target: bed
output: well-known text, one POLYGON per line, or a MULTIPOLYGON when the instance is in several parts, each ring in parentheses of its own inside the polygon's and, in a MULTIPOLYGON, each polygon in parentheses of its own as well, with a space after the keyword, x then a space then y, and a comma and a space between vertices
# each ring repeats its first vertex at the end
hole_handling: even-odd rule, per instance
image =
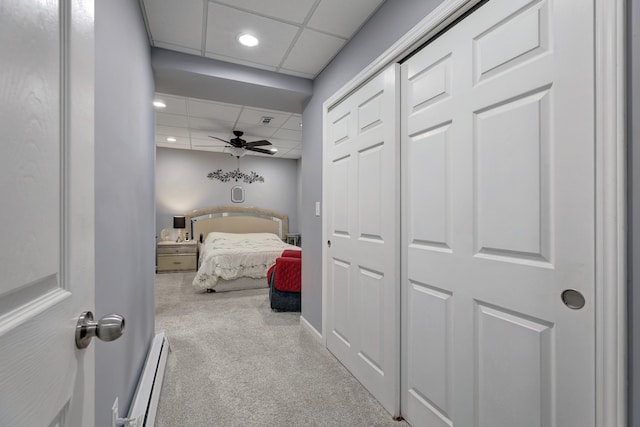
POLYGON ((268 287, 266 276, 268 268, 275 263, 275 259, 286 249, 301 250, 297 247, 283 242, 288 232, 288 215, 266 209, 242 206, 215 206, 192 211, 185 214, 193 236, 199 241, 198 270, 193 281, 193 286, 197 292, 214 292, 268 287))

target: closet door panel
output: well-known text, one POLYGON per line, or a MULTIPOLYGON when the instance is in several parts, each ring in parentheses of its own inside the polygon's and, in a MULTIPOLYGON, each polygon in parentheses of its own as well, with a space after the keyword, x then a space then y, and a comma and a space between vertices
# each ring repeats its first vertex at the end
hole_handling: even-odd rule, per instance
POLYGON ((450 170, 449 160, 450 156, 450 123, 449 123, 408 138, 404 149, 408 151, 408 171, 410 171, 408 192, 410 203, 408 207, 408 243, 414 247, 420 247, 424 249, 447 251, 451 251, 451 241, 450 170))
POLYGON ((326 251, 327 267, 327 347, 380 402, 393 415, 399 414, 399 308, 399 222, 400 194, 398 125, 399 105, 397 83, 398 66, 394 65, 377 76, 342 101, 327 114, 325 133, 329 136, 325 154, 327 176, 327 247, 326 251))
POLYGON ((413 425, 488 426, 593 426, 595 422, 594 204, 594 144, 593 5, 592 1, 524 0, 490 0, 411 57, 401 66, 402 220, 402 414, 413 425), (562 303, 563 291, 579 292, 586 304, 575 310, 562 303))

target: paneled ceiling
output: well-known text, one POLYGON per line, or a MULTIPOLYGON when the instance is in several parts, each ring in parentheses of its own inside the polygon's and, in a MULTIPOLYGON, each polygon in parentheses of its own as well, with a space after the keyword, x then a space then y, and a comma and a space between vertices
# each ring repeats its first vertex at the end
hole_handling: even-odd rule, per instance
MULTIPOLYGON (((150 44, 155 47, 308 79, 314 79, 385 0, 140 0, 145 17, 150 44), (249 33, 259 38, 259 46, 245 47, 236 41, 240 33, 249 33)), ((300 158, 301 144, 300 114, 260 109, 253 106, 222 103, 215 99, 205 100, 158 93, 156 97, 164 99, 168 107, 157 111, 157 145, 177 148, 214 151, 222 151, 224 144, 207 137, 211 135, 226 139, 231 138, 233 129, 245 130, 244 140, 269 139, 278 150, 277 157, 300 158), (261 125, 256 120, 262 117, 274 117, 268 126, 261 125), (175 144, 166 141, 169 136, 176 138, 175 144)))
POLYGON ((156 100, 161 100, 167 107, 160 109, 156 108, 156 145, 161 147, 230 153, 228 145, 210 137, 217 137, 227 140, 234 137, 232 130, 241 130, 246 133, 241 137, 249 142, 256 140, 268 139, 278 151, 273 156, 249 151, 245 154, 250 155, 296 159, 301 158, 302 146, 301 115, 297 114, 251 107, 157 93, 156 100), (263 123, 268 119, 269 123, 263 123))

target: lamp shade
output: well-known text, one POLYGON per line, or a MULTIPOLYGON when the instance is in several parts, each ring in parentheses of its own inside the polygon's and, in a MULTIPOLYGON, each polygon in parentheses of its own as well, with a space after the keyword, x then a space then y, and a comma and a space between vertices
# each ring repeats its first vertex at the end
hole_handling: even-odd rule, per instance
POLYGON ((242 147, 228 147, 228 149, 231 154, 232 155, 239 158, 239 157, 243 157, 246 153, 246 149, 242 147))
POLYGON ((174 216, 173 219, 173 228, 176 229, 182 229, 186 228, 186 223, 185 216, 174 216))

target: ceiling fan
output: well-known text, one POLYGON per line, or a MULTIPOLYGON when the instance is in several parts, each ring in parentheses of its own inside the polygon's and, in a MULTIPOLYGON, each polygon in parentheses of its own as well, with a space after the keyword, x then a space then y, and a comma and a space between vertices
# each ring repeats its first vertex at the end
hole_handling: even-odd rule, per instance
POLYGON ((231 146, 230 150, 232 154, 237 157, 242 157, 248 151, 252 151, 272 155, 278 150, 274 148, 270 149, 256 148, 262 146, 272 145, 269 141, 263 140, 248 142, 240 137, 245 133, 243 131, 235 130, 232 132, 236 137, 229 140, 229 141, 213 136, 209 136, 210 138, 217 139, 231 146))

